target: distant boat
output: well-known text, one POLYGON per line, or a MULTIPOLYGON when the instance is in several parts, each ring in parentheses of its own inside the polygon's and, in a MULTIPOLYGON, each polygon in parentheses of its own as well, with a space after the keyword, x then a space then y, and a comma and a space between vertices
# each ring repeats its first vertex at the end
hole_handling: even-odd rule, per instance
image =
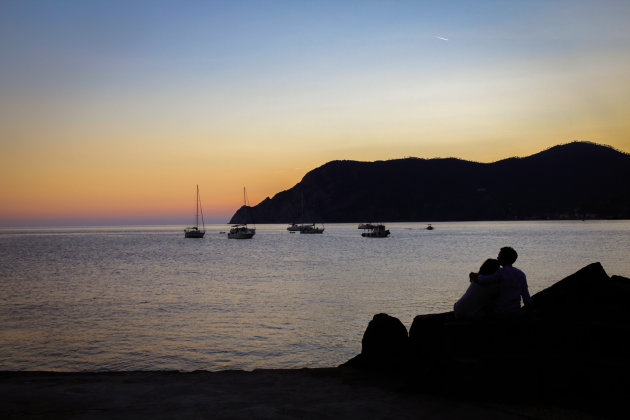
MULTIPOLYGON (((307 224, 302 224, 292 223, 286 228, 290 233, 301 232, 299 233, 314 234, 320 234, 324 232, 324 227, 319 228, 315 226, 315 223, 307 224)), ((301 200, 301 212, 300 219, 304 216, 304 198, 302 193, 301 200)))
POLYGON ((321 234, 323 233, 325 229, 323 224, 321 228, 315 226, 314 222, 313 224, 309 225, 302 225, 302 229, 300 231, 301 234, 321 234))
POLYGON ((199 193, 199 188, 197 184, 196 189, 196 209, 195 224, 194 226, 185 228, 185 238, 203 238, 205 234, 205 224, 203 218, 203 214, 201 206, 200 198, 199 193), (199 223, 198 225, 199 218, 199 214, 201 211, 202 225, 202 229, 199 229, 199 223))
POLYGON ((370 224, 368 225, 364 225, 364 229, 367 230, 360 235, 363 237, 386 237, 390 235, 390 231, 385 228, 385 225, 381 224, 374 225, 370 224))
MULTIPOLYGON (((314 228, 314 224, 297 224, 293 223, 287 227, 287 229, 290 233, 301 232, 304 230, 311 230, 314 228)), ((324 229, 325 228, 321 228, 321 232, 306 232, 309 233, 322 233, 324 229)))
POLYGON ((295 223, 291 223, 287 228, 288 231, 293 232, 298 232, 302 230, 304 228, 310 226, 308 225, 302 225, 304 224, 299 225, 295 223))
MULTIPOLYGON (((250 228, 245 224, 236 224, 232 226, 227 235, 229 239, 249 239, 253 237, 256 232, 256 228, 250 228)), ((244 186, 243 190, 244 206, 247 206, 247 199, 246 190, 244 186)))
POLYGON ((431 224, 428 224, 427 228, 426 226, 426 230, 433 230, 434 228, 431 224))
POLYGON ((256 230, 255 228, 248 228, 246 224, 236 224, 238 225, 233 225, 227 235, 231 239, 248 239, 252 238, 255 234, 256 230))
POLYGON ((358 229, 373 229, 375 225, 371 223, 363 223, 358 225, 358 229))

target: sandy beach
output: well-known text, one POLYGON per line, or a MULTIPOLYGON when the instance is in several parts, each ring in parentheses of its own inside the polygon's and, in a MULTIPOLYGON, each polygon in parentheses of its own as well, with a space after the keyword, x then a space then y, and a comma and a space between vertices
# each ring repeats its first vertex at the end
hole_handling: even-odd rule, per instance
POLYGON ((147 418, 156 419, 179 418, 245 419, 502 419, 596 418, 583 411, 546 405, 528 404, 508 404, 490 400, 480 401, 429 394, 410 389, 399 380, 372 375, 352 369, 330 368, 320 369, 233 371, 208 372, 200 371, 187 373, 171 372, 54 373, 48 372, 0 372, 0 410, 4 418, 73 418, 88 419, 111 418, 147 418))

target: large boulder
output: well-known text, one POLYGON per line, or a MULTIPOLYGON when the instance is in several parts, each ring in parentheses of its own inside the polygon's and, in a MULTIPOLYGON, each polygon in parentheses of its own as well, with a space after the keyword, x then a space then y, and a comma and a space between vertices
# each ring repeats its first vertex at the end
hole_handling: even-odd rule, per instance
POLYGON ((382 369, 397 369, 406 365, 408 358, 408 335, 407 330, 403 323, 398 319, 387 314, 381 313, 375 315, 369 323, 362 339, 362 347, 361 354, 343 365, 347 366, 364 367, 382 369))
POLYGON ((409 380, 427 390, 434 389, 467 394, 475 391, 509 395, 521 392, 533 397, 547 398, 561 396, 574 398, 621 397, 630 388, 630 363, 630 279, 618 276, 608 277, 600 263, 593 263, 531 297, 533 301, 520 318, 508 320, 489 319, 464 321, 455 319, 453 312, 415 316, 407 337, 405 326, 397 319, 385 314, 375 315, 364 334, 361 354, 344 365, 388 369, 406 373, 409 380))
POLYGON ((630 280, 619 276, 608 277, 601 264, 597 262, 589 265, 584 268, 534 295, 531 308, 530 315, 541 320, 552 321, 600 323, 630 323, 630 280))

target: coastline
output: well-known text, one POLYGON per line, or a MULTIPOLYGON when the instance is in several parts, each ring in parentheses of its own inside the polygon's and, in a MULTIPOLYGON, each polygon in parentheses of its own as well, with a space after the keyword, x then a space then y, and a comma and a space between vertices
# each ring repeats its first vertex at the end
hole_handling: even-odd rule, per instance
POLYGON ((628 386, 628 334, 630 279, 606 274, 600 263, 593 263, 533 296, 533 301, 519 320, 470 322, 452 320, 449 313, 416 316, 409 332, 399 320, 385 314, 376 314, 364 333, 361 353, 339 367, 322 368, 203 371, 122 371, 86 372, 0 371, 0 411, 4 418, 82 418, 93 419, 119 417, 162 419, 171 418, 254 419, 408 419, 417 418, 440 419, 568 419, 610 418, 624 408, 628 386))
POLYGON ((173 418, 256 419, 405 419, 418 418, 441 419, 562 419, 615 418, 615 414, 624 409, 630 374, 627 358, 630 342, 628 338, 630 279, 618 276, 608 276, 600 263, 592 263, 531 297, 534 301, 523 310, 523 317, 510 320, 457 321, 451 318, 451 313, 417 315, 409 330, 398 319, 385 314, 376 314, 363 334, 361 353, 339 367, 320 368, 205 371, 112 371, 90 372, 0 371, 0 411, 4 418, 80 418, 93 419, 119 417, 160 419, 173 418))
POLYGON ((598 418, 585 409, 522 401, 507 402, 490 399, 483 401, 463 397, 423 392, 409 387, 403 378, 348 368, 278 369, 181 372, 171 371, 93 372, 68 373, 50 372, 0 372, 0 412, 4 413, 4 418, 87 418, 91 419, 119 417, 160 419, 171 418, 258 419, 392 419, 422 418, 437 419, 507 419, 598 418))

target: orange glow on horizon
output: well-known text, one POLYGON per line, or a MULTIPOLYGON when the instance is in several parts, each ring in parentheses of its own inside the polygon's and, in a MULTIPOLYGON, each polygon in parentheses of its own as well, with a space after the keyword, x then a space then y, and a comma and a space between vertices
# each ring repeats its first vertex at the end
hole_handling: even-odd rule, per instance
POLYGON ((181 8, 171 4, 156 9, 132 2, 122 15, 117 4, 45 2, 39 7, 15 1, 0 14, 8 24, 0 26, 3 63, 0 85, 0 226, 59 219, 156 221, 189 220, 194 205, 195 185, 199 183, 204 212, 210 219, 227 220, 243 204, 242 189, 246 186, 251 206, 297 184, 307 172, 333 160, 375 161, 408 157, 429 158, 452 157, 486 163, 516 156, 527 156, 559 144, 580 140, 609 145, 626 152, 630 151, 630 53, 629 3, 615 1, 589 2, 570 8, 563 2, 478 2, 455 8, 441 3, 405 2, 393 8, 386 2, 371 2, 362 6, 357 20, 357 7, 295 5, 289 9, 273 2, 242 8, 220 1, 210 7, 181 8))
MULTIPOLYGON (((267 197, 272 197, 277 193, 292 187, 309 171, 326 162, 315 162, 301 161, 295 160, 278 164, 270 170, 260 164, 246 171, 240 169, 229 172, 225 169, 197 171, 156 171, 133 169, 106 172, 97 170, 74 174, 58 170, 50 170, 39 174, 34 171, 12 174, 10 178, 4 177, 0 184, 2 192, 0 199, 0 225, 10 225, 12 220, 28 221, 49 220, 132 220, 140 224, 145 220, 152 224, 159 220, 185 223, 194 218, 195 194, 195 185, 199 184, 204 217, 208 222, 225 223, 243 203, 243 187, 246 187, 250 205, 256 205, 267 197)), ((531 144, 520 145, 524 151, 520 153, 507 153, 508 145, 497 143, 493 153, 486 153, 486 159, 498 150, 505 151, 503 158, 533 154, 556 144, 535 146, 531 144)), ((472 154, 472 147, 465 145, 455 149, 472 154)), ((444 153, 441 157, 453 156, 463 158, 455 153, 444 153)), ((439 150, 437 145, 433 148, 429 145, 426 150, 439 150)), ((501 159, 492 157, 487 162, 501 159)), ((613 146, 623 151, 620 145, 613 146)))

